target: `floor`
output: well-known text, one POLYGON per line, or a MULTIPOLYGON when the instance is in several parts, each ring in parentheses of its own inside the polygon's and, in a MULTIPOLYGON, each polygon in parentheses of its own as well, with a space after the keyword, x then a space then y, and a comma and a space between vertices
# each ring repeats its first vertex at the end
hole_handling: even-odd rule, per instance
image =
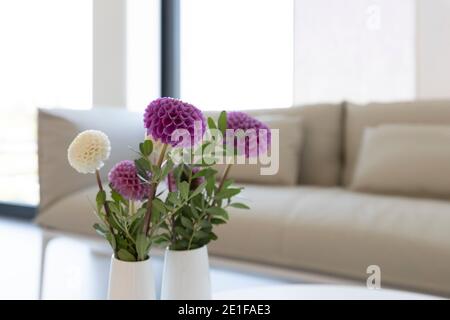
MULTIPOLYGON (((88 243, 84 243, 73 239, 61 237, 52 241, 49 245, 47 254, 43 295, 44 299, 104 299, 106 295, 109 267, 109 257, 95 252, 88 243)), ((0 259, 0 299, 38 299, 41 244, 42 233, 40 229, 29 222, 0 217, 0 242, 1 246, 0 259)), ((268 278, 250 274, 238 273, 224 269, 212 269, 211 274, 212 288, 213 292, 220 292, 237 289, 285 283, 283 280, 268 278)), ((157 288, 160 287, 162 267, 162 258, 153 258, 153 265, 156 275, 157 288)))

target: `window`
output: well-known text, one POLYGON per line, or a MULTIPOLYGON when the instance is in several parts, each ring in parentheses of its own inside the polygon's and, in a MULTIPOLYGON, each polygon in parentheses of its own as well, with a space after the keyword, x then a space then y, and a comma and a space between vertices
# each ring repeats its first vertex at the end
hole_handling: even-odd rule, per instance
POLYGON ((37 154, 36 137, 36 111, 38 107, 49 106, 76 108, 91 108, 92 92, 92 0, 1 0, 0 5, 0 36, 1 42, 0 63, 0 201, 36 205, 38 201, 37 154))
POLYGON ((180 16, 181 22, 180 85, 181 99, 188 101, 203 109, 237 109, 287 107, 292 104, 293 86, 293 1, 264 0, 181 0, 180 16))

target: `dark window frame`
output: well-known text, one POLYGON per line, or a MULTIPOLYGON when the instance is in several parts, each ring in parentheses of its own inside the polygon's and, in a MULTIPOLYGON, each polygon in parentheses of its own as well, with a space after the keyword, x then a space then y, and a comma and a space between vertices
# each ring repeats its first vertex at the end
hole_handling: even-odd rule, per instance
POLYGON ((179 98, 180 96, 180 0, 162 0, 161 3, 161 96, 179 98))
POLYGON ((17 218, 29 220, 33 219, 36 215, 37 213, 37 206, 21 204, 6 203, 0 202, 0 216, 13 218, 17 218))

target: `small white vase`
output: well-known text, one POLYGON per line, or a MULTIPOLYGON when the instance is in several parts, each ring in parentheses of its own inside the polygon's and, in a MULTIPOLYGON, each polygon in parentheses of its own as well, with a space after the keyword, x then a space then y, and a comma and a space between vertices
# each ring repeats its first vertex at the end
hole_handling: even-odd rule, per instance
POLYGON ((150 258, 144 261, 132 262, 123 261, 116 259, 113 254, 111 258, 111 262, 108 293, 108 299, 113 300, 156 300, 154 273, 150 260, 150 258))
POLYGON ((166 249, 165 256, 162 282, 161 299, 166 300, 211 300, 211 288, 208 257, 207 246, 196 249, 179 251, 166 249))

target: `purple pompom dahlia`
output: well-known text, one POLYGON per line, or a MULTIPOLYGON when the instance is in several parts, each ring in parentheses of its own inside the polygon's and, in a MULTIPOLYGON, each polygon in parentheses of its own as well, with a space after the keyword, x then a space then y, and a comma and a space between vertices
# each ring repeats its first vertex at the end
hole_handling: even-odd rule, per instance
MULTIPOLYGON (((173 171, 168 174, 167 178, 167 182, 168 188, 170 192, 174 192, 178 190, 177 189, 176 180, 173 171)), ((194 190, 199 186, 205 181, 205 180, 204 176, 193 179, 192 180, 190 186, 190 190, 194 190)), ((192 175, 193 175, 200 171, 200 167, 192 167, 192 175)), ((184 175, 182 175, 181 180, 182 181, 187 181, 190 179, 184 175)))
POLYGON ((113 189, 120 194, 127 200, 143 200, 145 196, 149 194, 149 186, 138 177, 137 170, 133 161, 125 160, 118 163, 113 167, 109 173, 108 178, 111 184, 113 189))
POLYGON ((195 145, 202 137, 205 131, 206 126, 204 117, 201 111, 192 105, 170 97, 159 98, 150 103, 145 112, 144 117, 144 125, 147 130, 147 134, 152 136, 156 140, 174 147, 189 147, 195 145))
POLYGON ((232 137, 225 136, 225 140, 227 144, 234 140, 234 148, 238 149, 238 154, 245 154, 246 158, 257 156, 266 153, 270 146, 271 140, 271 132, 268 126, 262 122, 243 112, 229 112, 227 115, 227 129, 231 129, 235 130, 235 135, 232 137), (239 134, 236 133, 236 130, 242 130, 245 135, 245 139, 241 138, 239 134))

